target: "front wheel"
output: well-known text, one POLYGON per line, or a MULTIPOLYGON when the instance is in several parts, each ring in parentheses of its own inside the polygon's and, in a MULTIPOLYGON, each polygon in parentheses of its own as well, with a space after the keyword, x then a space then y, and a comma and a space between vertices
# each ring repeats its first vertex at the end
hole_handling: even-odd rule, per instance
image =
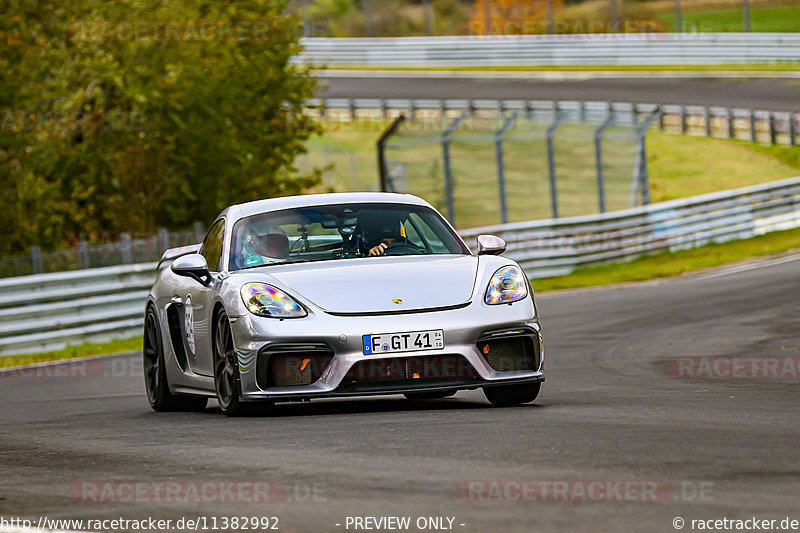
POLYGON ((230 323, 226 313, 221 311, 217 319, 214 349, 214 378, 216 394, 219 406, 223 413, 229 416, 234 416, 242 413, 241 390, 238 363, 234 347, 230 323))
POLYGON ((541 384, 537 382, 533 384, 499 386, 485 387, 483 391, 488 401, 495 407, 500 407, 520 405, 534 401, 537 397, 540 391, 541 384))
POLYGON ((145 321, 143 344, 143 364, 146 390, 149 403, 152 409, 157 412, 180 411, 197 411, 205 409, 208 399, 201 397, 175 395, 170 392, 164 360, 163 344, 156 312, 153 307, 148 307, 146 314, 145 321))
POLYGON ((241 385, 238 361, 234 346, 230 323, 226 313, 222 311, 217 318, 214 348, 214 378, 217 401, 222 412, 228 416, 237 416, 249 413, 259 407, 269 407, 270 403, 245 403, 241 401, 241 385))

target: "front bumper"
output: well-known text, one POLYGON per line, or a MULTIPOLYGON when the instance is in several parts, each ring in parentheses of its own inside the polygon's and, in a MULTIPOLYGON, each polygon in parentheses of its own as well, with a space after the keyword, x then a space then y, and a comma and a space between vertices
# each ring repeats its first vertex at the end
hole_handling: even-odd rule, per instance
POLYGON ((478 347, 479 340, 485 340, 488 334, 510 331, 533 338, 538 362, 543 358, 541 329, 530 297, 514 304, 490 306, 476 301, 463 308, 418 313, 360 316, 335 316, 316 309, 305 318, 280 320, 244 315, 231 322, 239 363, 243 401, 293 401, 317 398, 389 394, 426 391, 449 391, 489 386, 544 382, 543 364, 536 364, 537 370, 495 370, 478 347), (265 376, 265 362, 278 349, 296 349, 299 354, 304 348, 325 360, 324 353, 329 353, 329 362, 315 382, 305 385, 289 385, 273 386, 265 376), (366 355, 362 354, 362 335, 406 332, 441 328, 444 332, 444 348, 440 350, 366 355), (354 373, 365 377, 364 368, 375 369, 384 364, 394 378, 370 379, 374 370, 367 370, 365 379, 353 379, 354 373), (431 367, 431 371, 414 370, 431 367))

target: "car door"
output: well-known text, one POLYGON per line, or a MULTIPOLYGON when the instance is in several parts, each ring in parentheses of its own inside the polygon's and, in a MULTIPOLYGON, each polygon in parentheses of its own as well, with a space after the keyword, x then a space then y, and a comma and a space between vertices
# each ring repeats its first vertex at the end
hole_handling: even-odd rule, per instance
MULTIPOLYGON (((184 310, 187 353, 190 366, 195 373, 209 376, 213 376, 212 325, 212 295, 213 283, 209 286, 204 286, 200 283, 195 282, 188 286, 183 302, 184 310)), ((225 230, 225 218, 216 221, 211 227, 203 243, 199 253, 205 257, 209 269, 214 275, 220 271, 225 230)))

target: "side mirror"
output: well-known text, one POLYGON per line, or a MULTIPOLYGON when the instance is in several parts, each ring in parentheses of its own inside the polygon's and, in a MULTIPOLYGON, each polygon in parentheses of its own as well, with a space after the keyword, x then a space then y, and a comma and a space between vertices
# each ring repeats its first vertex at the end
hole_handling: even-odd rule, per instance
POLYGON ((172 263, 170 267, 175 274, 180 276, 191 277, 206 287, 211 283, 212 277, 207 265, 205 258, 201 254, 194 253, 177 257, 172 263))
POLYGON ((477 237, 478 249, 478 255, 499 255, 506 251, 507 246, 504 240, 496 236, 490 235, 480 235, 477 237))

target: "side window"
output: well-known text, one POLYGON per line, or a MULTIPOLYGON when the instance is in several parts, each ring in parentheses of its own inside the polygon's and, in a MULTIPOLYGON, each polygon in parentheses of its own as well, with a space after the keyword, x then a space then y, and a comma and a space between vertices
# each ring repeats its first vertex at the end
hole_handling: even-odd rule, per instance
POLYGON ((214 272, 219 271, 223 247, 225 224, 223 219, 219 219, 210 229, 202 245, 200 253, 204 256, 208 265, 210 271, 214 272))

